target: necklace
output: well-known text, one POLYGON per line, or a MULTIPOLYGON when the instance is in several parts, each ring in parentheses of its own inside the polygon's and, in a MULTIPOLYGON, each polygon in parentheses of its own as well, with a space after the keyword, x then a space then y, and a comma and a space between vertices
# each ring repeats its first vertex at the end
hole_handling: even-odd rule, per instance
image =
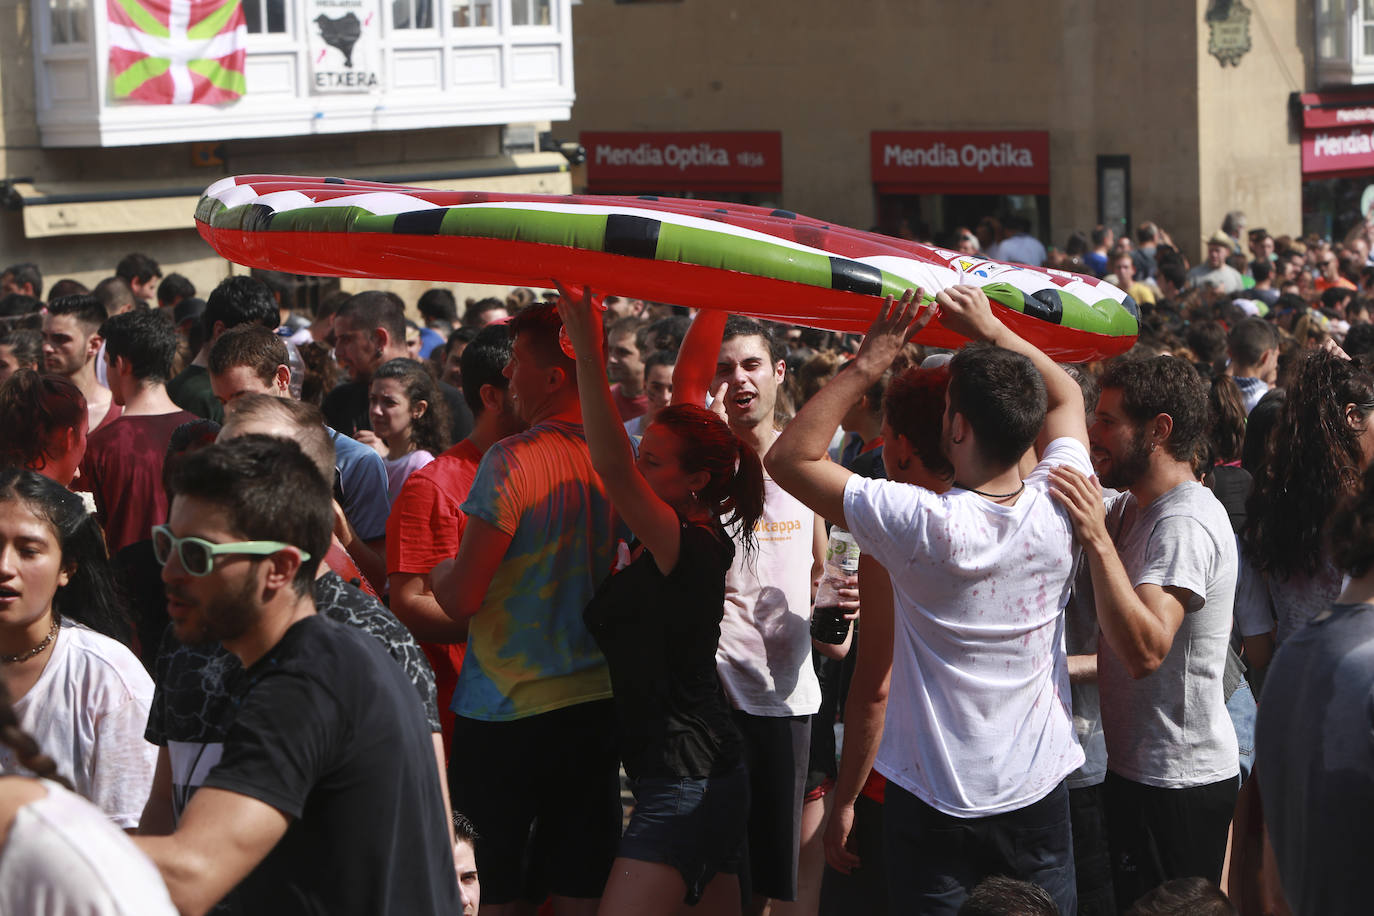
POLYGON ((23 652, 15 654, 0 654, 0 662, 7 663, 19 663, 35 657, 51 645, 57 636, 59 625, 59 617, 55 612, 52 616, 52 624, 49 632, 45 638, 35 646, 23 652))
POLYGON ((998 501, 1008 499, 1019 495, 1025 488, 1025 483, 1023 480, 1020 486, 1013 492, 1005 494, 993 494, 974 488, 961 485, 956 481, 954 485, 988 499, 998 501))

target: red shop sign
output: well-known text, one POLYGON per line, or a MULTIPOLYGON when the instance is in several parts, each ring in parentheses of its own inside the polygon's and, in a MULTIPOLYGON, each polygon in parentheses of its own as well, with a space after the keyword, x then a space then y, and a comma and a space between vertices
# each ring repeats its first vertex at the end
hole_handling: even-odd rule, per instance
POLYGON ((1328 128, 1340 128, 1364 124, 1374 124, 1374 92, 1366 89, 1319 93, 1302 93, 1296 97, 1302 113, 1302 126, 1307 129, 1328 128))
POLYGON ((1046 131, 874 131, 871 137, 871 165, 873 182, 881 193, 962 193, 1043 194, 1049 191, 1049 137, 1046 131))
POLYGON ((1343 175, 1374 174, 1374 124, 1353 127, 1325 130, 1303 130, 1301 145, 1302 175, 1310 177, 1339 177, 1343 175))
POLYGON ((592 191, 780 191, 782 182, 781 133, 776 131, 745 132, 583 132, 579 139, 587 154, 587 182, 592 191))

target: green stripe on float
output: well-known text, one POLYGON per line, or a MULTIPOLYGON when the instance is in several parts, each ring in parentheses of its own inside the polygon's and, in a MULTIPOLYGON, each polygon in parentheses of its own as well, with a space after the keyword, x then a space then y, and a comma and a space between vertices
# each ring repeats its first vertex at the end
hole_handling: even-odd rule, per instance
POLYGON ((554 211, 487 207, 468 208, 454 207, 447 210, 439 230, 440 234, 553 245, 598 252, 604 250, 607 215, 603 214, 573 214, 554 211))
POLYGON ((1110 299, 1101 300, 1096 303, 1088 303, 1075 296, 1060 292, 1063 309, 1062 326, 1092 333, 1114 336, 1135 336, 1138 332, 1138 326, 1135 320, 1120 303, 1110 299))
POLYGON ((710 268, 724 269, 823 288, 830 288, 831 267, 828 255, 801 251, 773 243, 664 222, 660 230, 656 260, 687 263, 710 268))
POLYGON ((395 214, 379 215, 357 206, 312 206, 280 211, 272 218, 271 231, 324 232, 392 232, 395 214))
POLYGON ((199 201, 195 210, 194 219, 216 228, 218 215, 227 207, 215 197, 203 196, 199 201))

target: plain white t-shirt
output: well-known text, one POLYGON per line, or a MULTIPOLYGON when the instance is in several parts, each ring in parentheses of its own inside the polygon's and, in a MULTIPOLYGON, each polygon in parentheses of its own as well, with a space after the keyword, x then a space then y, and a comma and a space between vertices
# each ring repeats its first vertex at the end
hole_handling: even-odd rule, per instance
POLYGON ((820 707, 820 688, 811 660, 810 619, 815 513, 764 475, 765 509, 754 531, 756 550, 748 555, 737 535, 734 560, 726 575, 724 611, 716 656, 718 674, 733 707, 756 716, 788 717, 814 714, 820 707))
MULTIPOLYGON (((143 738, 153 691, 153 682, 135 655, 121 643, 64 618, 47 664, 35 685, 13 704, 20 725, 56 763, 60 774, 70 779, 77 792, 101 809, 119 828, 137 828, 150 793, 158 749, 143 738)), ((25 773, 14 752, 0 745, 0 773, 25 773)))
POLYGON ((943 813, 958 817, 982 817, 1017 810, 1039 801, 1085 761, 1072 722, 1062 611, 1072 584, 1077 555, 1071 522, 1049 492, 1048 469, 1062 464, 1093 473, 1086 447, 1076 439, 1062 438, 1050 443, 1014 505, 1000 505, 959 487, 942 495, 908 484, 851 476, 843 493, 847 526, 862 548, 889 570, 894 592, 894 655, 884 731, 875 766, 886 778, 943 813))
POLYGON ((47 796, 29 803, 17 810, 0 856, 0 914, 43 914, 47 916, 173 916, 176 912, 156 867, 123 832, 114 826, 96 808, 53 781, 44 780, 47 796))

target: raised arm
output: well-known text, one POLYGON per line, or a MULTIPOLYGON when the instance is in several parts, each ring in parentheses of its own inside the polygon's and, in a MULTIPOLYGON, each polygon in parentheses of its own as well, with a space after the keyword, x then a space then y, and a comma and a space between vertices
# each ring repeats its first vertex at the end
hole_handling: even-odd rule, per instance
POLYGON ((843 511, 843 493, 851 472, 830 461, 826 452, 832 437, 846 412, 888 368, 907 341, 930 321, 934 309, 922 306, 920 290, 908 290, 897 303, 888 297, 851 365, 840 372, 807 402, 770 447, 765 458, 765 466, 776 483, 810 508, 832 522, 846 526, 843 511))
MULTIPOLYGON (((676 566, 681 544, 681 524, 676 512, 656 495, 639 471, 628 435, 615 408, 606 374, 603 353, 602 309, 593 302, 591 291, 584 287, 580 297, 560 287, 559 311, 575 353, 577 380, 585 433, 592 462, 616 511, 652 555, 660 571, 666 576, 676 566)), ((645 461, 656 460, 654 455, 646 454, 645 461)))
POLYGON ((714 309, 701 309, 693 320, 680 348, 673 373, 673 404, 684 404, 704 405, 711 383, 714 378, 727 316, 726 312, 714 309))
POLYGON ((985 341, 1028 357, 1044 379, 1048 398, 1046 418, 1037 444, 1039 452, 1055 438, 1076 438, 1087 448, 1087 432, 1081 390, 1076 382, 1047 355, 1023 339, 994 316, 986 294, 976 286, 960 285, 945 289, 936 296, 942 323, 946 328, 977 341, 985 341))

